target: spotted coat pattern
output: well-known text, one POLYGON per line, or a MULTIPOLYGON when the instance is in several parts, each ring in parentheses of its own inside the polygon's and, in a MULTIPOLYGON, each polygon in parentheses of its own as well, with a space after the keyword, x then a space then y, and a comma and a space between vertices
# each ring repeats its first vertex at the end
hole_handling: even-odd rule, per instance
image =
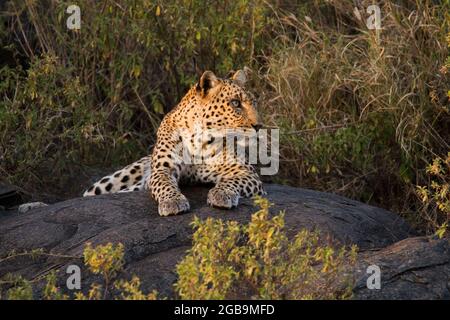
POLYGON ((212 206, 222 208, 237 207, 240 197, 250 197, 257 194, 264 194, 261 180, 253 167, 235 156, 225 152, 226 148, 216 141, 214 134, 198 134, 198 127, 207 132, 224 129, 237 129, 247 131, 259 130, 260 125, 254 97, 243 87, 246 80, 245 71, 239 70, 229 79, 220 79, 210 71, 204 72, 197 84, 192 87, 175 108, 164 117, 157 133, 157 140, 151 155, 143 158, 103 178, 94 184, 85 192, 84 197, 108 193, 148 190, 158 203, 159 214, 163 216, 173 215, 190 210, 188 199, 180 191, 179 184, 183 181, 191 181, 214 184, 207 197, 207 203, 212 206), (194 161, 185 162, 182 156, 183 152, 191 153, 190 157, 194 157, 198 147, 209 155, 208 161, 198 163, 194 161))

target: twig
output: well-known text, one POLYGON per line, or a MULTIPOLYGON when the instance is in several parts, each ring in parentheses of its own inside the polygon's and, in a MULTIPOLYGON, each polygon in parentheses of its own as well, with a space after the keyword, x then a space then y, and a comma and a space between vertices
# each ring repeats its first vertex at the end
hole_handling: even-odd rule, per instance
POLYGON ((348 123, 340 124, 326 126, 315 128, 299 130, 286 132, 282 132, 279 134, 285 135, 296 134, 310 132, 325 130, 330 129, 337 129, 343 127, 350 126, 348 125, 353 125, 359 122, 360 121, 356 121, 348 123))
POLYGON ((0 258, 0 263, 4 262, 8 260, 23 256, 42 256, 55 257, 71 259, 82 259, 82 256, 72 256, 68 255, 56 254, 41 252, 34 252, 26 251, 21 253, 13 254, 9 255, 1 259, 0 258))

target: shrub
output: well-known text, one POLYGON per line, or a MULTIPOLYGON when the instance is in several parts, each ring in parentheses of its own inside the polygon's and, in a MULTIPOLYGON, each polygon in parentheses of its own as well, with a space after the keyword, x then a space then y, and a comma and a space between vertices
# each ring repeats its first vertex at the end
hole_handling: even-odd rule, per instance
MULTIPOLYGON (((446 157, 436 157, 431 164, 427 165, 426 172, 431 180, 427 186, 417 186, 416 192, 423 205, 419 212, 425 222, 424 226, 429 232, 433 232, 440 238, 449 234, 450 206, 450 151, 446 157)), ((448 74, 450 66, 450 54, 440 70, 441 74, 445 76, 448 74)), ((450 33, 448 33, 446 39, 448 48, 450 48, 450 33)), ((446 94, 449 102, 450 100, 450 87, 446 94)), ((435 91, 431 96, 435 101, 437 99, 435 91)))
POLYGON ((162 115, 173 107, 197 78, 197 70, 212 69, 224 75, 237 66, 250 62, 267 43, 262 36, 269 18, 268 9, 262 0, 217 2, 192 0, 178 1, 152 1, 144 0, 104 1, 78 0, 81 11, 81 29, 77 31, 67 30, 65 9, 73 3, 69 1, 42 1, 16 0, 7 2, 0 29, 0 48, 11 56, 11 64, 0 67, 0 170, 7 179, 29 191, 44 190, 49 193, 60 194, 62 189, 68 194, 79 194, 80 186, 73 179, 87 174, 86 169, 95 166, 116 166, 136 159, 149 151, 162 115))
POLYGON ((114 246, 110 243, 106 245, 99 245, 93 248, 91 244, 87 243, 83 253, 85 265, 89 267, 90 271, 95 274, 101 274, 103 278, 107 280, 115 277, 117 273, 122 269, 124 263, 123 258, 124 253, 124 249, 123 245, 119 243, 118 245, 114 246))
MULTIPOLYGON (((292 14, 284 17, 289 33, 267 59, 267 68, 259 76, 258 85, 268 89, 261 99, 267 125, 280 127, 280 176, 277 181, 336 193, 397 211, 414 220, 418 206, 414 191, 416 185, 426 181, 424 167, 434 155, 444 154, 448 149, 450 118, 449 99, 447 95, 448 74, 439 71, 448 54, 445 44, 445 31, 449 27, 448 2, 437 6, 430 1, 405 1, 401 5, 391 1, 384 1, 381 6, 382 30, 367 30, 364 16, 360 19, 354 13, 354 3, 350 1, 330 1, 303 7, 302 15, 292 14)), ((363 16, 365 8, 360 6, 359 11, 363 16)))
POLYGON ((12 288, 8 290, 7 296, 7 300, 32 300, 33 298, 33 293, 31 283, 25 279, 21 277, 16 277, 14 280, 13 286, 12 288))
MULTIPOLYGON (((253 216, 249 225, 241 225, 234 221, 225 222, 220 219, 207 218, 204 222, 197 218, 192 223, 196 230, 193 237, 193 245, 185 257, 176 267, 178 278, 175 287, 178 297, 182 299, 220 299, 241 298, 272 299, 346 299, 351 297, 353 284, 348 268, 356 262, 356 245, 349 250, 342 247, 336 250, 334 246, 324 244, 318 233, 303 230, 290 240, 284 229, 284 213, 269 218, 270 204, 267 199, 257 198, 254 203, 261 207, 253 216)), ((133 275, 130 280, 118 278, 124 267, 124 248, 122 244, 114 245, 110 243, 93 247, 89 242, 83 251, 84 263, 91 273, 100 275, 103 283, 92 283, 86 293, 78 291, 71 295, 62 292, 57 285, 57 273, 53 271, 45 276, 46 283, 42 292, 43 298, 49 300, 64 300, 68 299, 87 300, 114 299, 137 300, 149 300, 160 299, 157 292, 143 293, 140 288, 140 279, 133 275)), ((10 275, 6 279, 0 280, 0 285, 7 285, 11 287, 6 294, 6 299, 33 299, 33 283, 42 279, 37 278, 31 282, 21 277, 10 275)), ((38 250, 8 255, 7 259, 27 255, 54 255, 38 250)), ((63 258, 75 258, 68 256, 59 256, 63 258)))
POLYGON ((428 228, 438 236, 441 238, 450 231, 449 223, 450 219, 450 151, 445 159, 439 158, 435 158, 432 164, 428 165, 426 172, 428 173, 431 179, 429 186, 417 186, 417 193, 421 200, 424 206, 420 212, 424 218, 428 223, 428 228))
MULTIPOLYGON (((82 291, 78 291, 71 295, 63 293, 57 284, 57 272, 52 271, 45 276, 45 285, 42 291, 42 297, 46 300, 65 300, 69 299, 84 300, 99 300, 108 298, 130 300, 155 300, 157 296, 156 290, 146 295, 140 289, 140 280, 136 276, 132 276, 131 280, 120 279, 116 279, 117 275, 123 271, 124 261, 124 248, 121 243, 114 245, 111 243, 94 247, 88 242, 83 252, 84 262, 85 265, 91 273, 100 275, 104 283, 92 283, 86 295, 82 291), (108 292, 111 283, 115 290, 112 292, 108 292)), ((15 276, 11 274, 4 279, 0 281, 0 285, 8 285, 12 287, 7 291, 5 298, 9 300, 30 300, 34 298, 33 293, 33 283, 43 279, 38 278, 32 281, 29 281, 20 276, 15 276)), ((56 256, 64 258, 79 258, 75 257, 46 253, 41 249, 37 249, 29 252, 17 253, 11 253, 6 259, 10 259, 21 256, 29 256, 33 258, 37 255, 45 255, 56 256)))
POLYGON ((351 296, 351 279, 345 272, 345 268, 356 260, 356 246, 349 251, 344 248, 337 250, 330 246, 321 245, 318 233, 305 230, 298 233, 293 239, 289 240, 284 229, 283 212, 269 219, 269 203, 267 199, 258 198, 255 202, 261 209, 252 215, 251 223, 243 226, 234 221, 226 222, 219 219, 207 218, 204 222, 197 218, 193 223, 196 230, 193 237, 193 247, 189 250, 187 255, 177 266, 178 280, 175 286, 180 299, 237 299, 241 298, 262 299, 345 299, 351 296))

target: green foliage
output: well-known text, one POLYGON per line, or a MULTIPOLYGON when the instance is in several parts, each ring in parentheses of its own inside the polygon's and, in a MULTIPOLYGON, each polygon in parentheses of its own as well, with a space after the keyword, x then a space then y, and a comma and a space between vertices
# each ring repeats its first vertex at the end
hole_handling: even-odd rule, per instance
POLYGON ((445 159, 439 158, 435 158, 432 164, 429 164, 426 170, 431 179, 429 186, 417 186, 417 193, 424 206, 420 212, 424 218, 428 222, 428 226, 439 238, 443 238, 446 234, 450 232, 449 224, 450 220, 450 151, 445 159))
MULTIPOLYGON (((431 180, 427 186, 417 186, 416 192, 421 201, 423 206, 419 212, 421 216, 426 222, 426 227, 433 232, 440 238, 443 238, 446 234, 450 234, 450 227, 449 223, 450 219, 450 152, 448 152, 447 157, 440 157, 434 158, 433 162, 427 166, 426 171, 431 180)), ((439 71, 445 76, 449 73, 450 63, 450 52, 445 63, 439 71)), ((450 31, 446 38, 448 48, 450 49, 450 31)), ((448 88, 447 97, 450 103, 450 88, 448 88)), ((447 19, 450 20, 450 15, 447 11, 447 19)))
MULTIPOLYGON (((427 181, 423 169, 429 159, 448 150, 450 115, 448 92, 449 72, 442 68, 449 51, 443 44, 450 25, 448 3, 437 4, 431 1, 413 1, 400 5, 388 0, 381 5, 382 19, 382 31, 368 30, 365 24, 364 8, 358 6, 362 19, 355 15, 355 4, 350 1, 320 1, 315 5, 302 6, 302 14, 286 16, 290 30, 267 59, 267 72, 259 74, 258 85, 266 89, 261 103, 267 125, 281 128, 280 155, 281 178, 291 184, 337 193, 394 210, 414 220, 419 204, 414 194, 415 185, 427 181)), ((416 225, 422 227, 425 221, 419 220, 416 225)))
POLYGON ((46 277, 46 284, 43 291, 43 298, 46 300, 66 300, 70 297, 68 295, 61 293, 61 292, 57 285, 57 275, 56 273, 53 269, 46 277))
POLYGON ((270 44, 261 37, 269 20, 269 8, 262 0, 220 2, 191 0, 175 1, 125 0, 120 2, 107 0, 103 1, 82 0, 77 2, 81 9, 81 30, 68 30, 66 26, 66 9, 72 1, 48 1, 14 0, 7 3, 7 14, 3 18, 12 23, 0 26, 0 48, 6 48, 18 65, 0 66, 0 170, 10 181, 31 191, 44 189, 55 193, 74 184, 74 190, 64 190, 68 193, 81 192, 71 179, 80 175, 86 166, 100 165, 107 166, 122 164, 148 152, 162 115, 173 107, 196 80, 195 59, 198 70, 210 69, 224 75, 231 69, 244 64, 251 64, 253 57, 270 44), (24 58, 29 66, 18 61, 19 57, 24 58))
POLYGON ((346 267, 354 263, 356 256, 355 246, 349 251, 344 248, 337 250, 330 246, 322 244, 318 233, 305 230, 298 233, 293 239, 289 240, 284 229, 284 213, 269 218, 269 203, 267 199, 257 198, 254 203, 261 208, 253 216, 249 225, 240 225, 234 221, 225 222, 220 219, 207 218, 204 222, 197 218, 193 223, 196 230, 193 237, 193 247, 189 250, 187 255, 177 266, 178 280, 175 286, 180 299, 234 299, 238 298, 267 299, 345 299, 351 297, 351 284, 349 276, 345 273, 346 267))
POLYGON ((116 281, 115 285, 116 289, 117 289, 121 292, 119 297, 116 299, 127 300, 154 300, 158 299, 158 295, 156 290, 150 293, 146 294, 143 293, 140 288, 140 280, 137 276, 133 276, 130 281, 120 280, 116 281))
MULTIPOLYGON (((105 282, 103 294, 103 298, 106 298, 109 285, 111 280, 115 278, 118 272, 122 271, 124 263, 123 257, 124 255, 124 246, 120 243, 115 246, 111 243, 104 245, 99 245, 94 248, 90 243, 87 243, 83 253, 85 266, 86 265, 92 273, 101 275, 105 282)), ((83 299, 96 300, 100 299, 102 287, 99 284, 95 283, 91 285, 91 289, 87 297, 80 292, 76 295, 77 299, 83 299)))
MULTIPOLYGON (((66 300, 70 299, 83 300, 98 300, 110 298, 129 300, 153 300, 157 299, 157 292, 155 291, 145 295, 140 289, 140 280, 134 275, 131 280, 119 279, 114 281, 112 287, 116 290, 112 293, 108 293, 108 288, 112 280, 116 278, 119 273, 123 271, 124 259, 124 247, 121 243, 114 245, 110 243, 94 247, 88 242, 83 252, 84 263, 88 270, 94 274, 99 274, 105 283, 101 284, 97 283, 92 283, 86 294, 80 291, 78 291, 71 295, 63 293, 57 284, 57 272, 53 270, 45 276, 45 285, 42 291, 42 297, 46 300, 66 300)), ((0 285, 7 285, 11 287, 7 291, 5 298, 9 300, 29 300, 33 299, 33 291, 32 284, 38 280, 29 281, 20 276, 9 275, 0 281, 0 285)), ((40 255, 56 256, 62 258, 79 258, 68 256, 46 253, 41 249, 37 249, 31 251, 18 254, 14 253, 9 254, 6 258, 0 260, 0 262, 19 257, 26 256, 34 258, 37 252, 40 255)))
MULTIPOLYGON (((73 163, 87 152, 84 142, 89 132, 89 128, 94 128, 95 124, 105 118, 101 113, 91 113, 86 102, 86 87, 80 84, 79 79, 71 76, 71 71, 61 66, 60 59, 50 55, 46 55, 41 59, 34 61, 28 70, 23 72, 7 68, 0 69, 0 78, 11 80, 8 87, 4 84, 0 90, 0 95, 5 98, 0 103, 0 130, 2 134, 0 152, 3 156, 2 169, 6 172, 14 173, 17 179, 29 179, 39 185, 39 179, 29 174, 36 169, 34 165, 66 162, 73 163), (64 149, 69 145, 75 149, 71 150, 64 149)), ((65 179, 63 171, 57 165, 55 173, 65 179)), ((46 174, 50 172, 48 167, 46 174)))
POLYGON ((8 300, 32 300, 33 298, 33 292, 32 287, 30 282, 19 276, 15 280, 12 288, 8 290, 6 298, 8 300))
POLYGON ((115 246, 111 243, 104 245, 99 245, 94 248, 92 247, 91 243, 87 243, 83 253, 85 266, 88 266, 90 271, 95 274, 100 274, 106 279, 110 279, 116 276, 117 272, 123 269, 122 268, 124 263, 123 258, 124 253, 124 249, 123 245, 119 243, 119 244, 115 246))
MULTIPOLYGON (((356 246, 347 251, 344 247, 337 249, 333 246, 324 244, 318 233, 303 230, 289 240, 284 227, 284 213, 269 217, 270 204, 267 199, 257 198, 254 203, 261 208, 252 216, 249 224, 241 225, 234 221, 225 222, 220 219, 207 218, 204 222, 197 218, 192 223, 196 230, 193 237, 193 247, 175 269, 179 278, 175 286, 180 299, 220 299, 241 298, 268 299, 346 299, 351 297, 352 281, 348 268, 354 264, 356 259, 356 246)), ((130 280, 118 278, 124 267, 124 247, 121 243, 114 245, 110 243, 93 247, 89 242, 83 252, 84 264, 91 273, 100 275, 103 283, 93 282, 87 292, 78 291, 73 294, 64 293, 58 286, 57 272, 52 271, 45 276, 45 285, 42 292, 42 297, 47 300, 65 300, 69 299, 84 300, 116 299, 125 300, 150 300, 161 299, 156 291, 149 293, 142 293, 140 279, 133 275, 130 280)), ((21 277, 10 275, 0 283, 9 285, 5 299, 33 299, 33 289, 32 284, 40 279, 29 281, 21 277)), ((48 255, 58 256, 40 250, 32 250, 48 255)), ((25 255, 11 254, 8 259, 25 255)))

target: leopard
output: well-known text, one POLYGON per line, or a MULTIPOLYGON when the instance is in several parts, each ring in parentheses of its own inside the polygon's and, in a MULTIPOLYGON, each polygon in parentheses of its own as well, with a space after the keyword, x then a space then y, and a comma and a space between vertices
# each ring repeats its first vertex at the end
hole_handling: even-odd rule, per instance
POLYGON ((229 133, 239 131, 254 134, 262 127, 255 97, 246 87, 249 70, 243 69, 231 73, 228 77, 220 78, 211 71, 204 71, 197 81, 175 107, 163 117, 156 134, 156 142, 150 154, 97 181, 84 192, 83 197, 144 190, 158 203, 158 212, 160 216, 176 215, 190 210, 190 203, 179 187, 185 183, 204 183, 214 185, 207 193, 207 206, 225 209, 237 207, 240 199, 266 194, 262 181, 254 166, 244 159, 236 156, 236 152, 230 152, 221 139, 229 133), (200 159, 202 161, 192 161, 200 152, 208 156, 200 159))

